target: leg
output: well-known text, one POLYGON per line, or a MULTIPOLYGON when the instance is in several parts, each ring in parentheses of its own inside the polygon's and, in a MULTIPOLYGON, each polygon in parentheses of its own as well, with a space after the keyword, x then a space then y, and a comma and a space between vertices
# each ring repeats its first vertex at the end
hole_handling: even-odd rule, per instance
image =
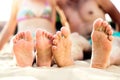
POLYGON ((107 22, 102 20, 103 19, 98 19, 94 22, 92 34, 91 36, 92 38, 92 54, 91 63, 91 67, 96 68, 106 68, 110 63, 109 64, 110 59, 110 55, 112 47, 112 37, 113 39, 112 35, 112 31, 111 27, 107 22))
POLYGON ((120 65, 120 38, 118 37, 114 37, 112 45, 112 49, 110 57, 110 64, 113 65, 120 65))
POLYGON ((71 49, 72 47, 71 53, 74 60, 81 60, 85 59, 83 58, 87 56, 83 56, 89 54, 90 56, 90 53, 87 53, 91 51, 91 46, 88 41, 87 39, 86 39, 82 36, 75 32, 76 33, 72 33, 70 36, 72 43, 72 45, 71 49))
POLYGON ((36 36, 36 48, 37 52, 36 61, 38 66, 46 66, 50 67, 51 65, 52 57, 52 53, 51 49, 52 43, 53 38, 51 34, 45 31, 43 31, 39 29, 38 31, 37 29, 36 36))
POLYGON ((59 31, 55 34, 53 42, 52 50, 54 58, 58 66, 61 67, 72 65, 73 65, 73 60, 71 56, 71 47, 70 34, 69 30, 65 27, 63 27, 62 26, 61 31, 59 31))
POLYGON ((34 46, 32 37, 29 31, 25 32, 18 33, 14 38, 13 41, 13 52, 15 56, 18 67, 19 66, 23 67, 28 66, 32 66, 34 55, 33 57, 34 46))

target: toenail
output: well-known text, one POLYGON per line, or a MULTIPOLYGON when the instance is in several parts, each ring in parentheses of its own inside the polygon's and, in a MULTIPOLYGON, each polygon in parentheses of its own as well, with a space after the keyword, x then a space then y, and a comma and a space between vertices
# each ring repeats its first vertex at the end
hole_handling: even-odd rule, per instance
POLYGON ((98 29, 100 30, 98 31, 102 31, 102 27, 98 29))
POLYGON ((60 36, 63 38, 64 38, 64 35, 60 36))
POLYGON ((60 37, 65 38, 67 38, 63 35, 60 37))
POLYGON ((57 43, 53 41, 53 45, 56 45, 57 43))

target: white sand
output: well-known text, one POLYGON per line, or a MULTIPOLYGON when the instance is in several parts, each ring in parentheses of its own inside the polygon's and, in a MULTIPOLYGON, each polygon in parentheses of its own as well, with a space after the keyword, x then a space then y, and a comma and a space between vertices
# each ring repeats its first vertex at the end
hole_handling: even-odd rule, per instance
POLYGON ((90 62, 90 60, 86 61, 76 61, 74 66, 72 66, 61 68, 56 67, 56 65, 53 65, 55 66, 49 68, 47 67, 27 67, 23 68, 16 66, 13 62, 13 58, 11 54, 10 53, 9 54, 10 50, 9 46, 5 47, 1 52, 0 50, 0 80, 120 80, 120 66, 111 65, 111 66, 104 70, 100 69, 97 69, 89 68, 90 62))

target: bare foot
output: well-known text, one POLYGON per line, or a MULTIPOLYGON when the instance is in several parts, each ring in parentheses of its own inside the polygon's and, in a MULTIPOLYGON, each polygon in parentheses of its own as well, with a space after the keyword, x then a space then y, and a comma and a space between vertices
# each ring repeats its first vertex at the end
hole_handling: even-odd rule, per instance
POLYGON ((103 20, 99 18, 100 19, 98 19, 94 22, 92 36, 91 34, 92 40, 92 54, 91 63, 91 67, 96 68, 106 68, 110 63, 109 64, 110 59, 110 55, 112 46, 112 41, 113 37, 112 36, 112 32, 113 32, 110 25, 105 21, 103 21, 103 20))
POLYGON ((51 66, 52 56, 52 50, 51 49, 53 37, 52 34, 49 33, 45 31, 43 31, 39 29, 38 31, 37 29, 36 36, 36 46, 37 54, 36 58, 37 66, 46 66, 50 67, 51 66))
POLYGON ((69 30, 65 27, 63 27, 62 26, 61 31, 59 31, 55 34, 53 42, 52 50, 54 58, 58 66, 61 67, 72 65, 73 65, 73 60, 71 56, 71 45, 70 34, 69 30))
POLYGON ((27 32, 21 32, 16 35, 13 40, 13 52, 15 56, 16 60, 18 66, 24 67, 28 66, 32 66, 34 56, 33 55, 34 45, 32 37, 29 31, 25 31, 27 32))

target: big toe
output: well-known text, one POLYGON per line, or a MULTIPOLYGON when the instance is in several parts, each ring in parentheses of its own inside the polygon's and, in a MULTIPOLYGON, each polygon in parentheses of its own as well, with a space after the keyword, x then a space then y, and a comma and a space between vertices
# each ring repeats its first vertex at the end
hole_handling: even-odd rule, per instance
POLYGON ((103 21, 103 19, 99 18, 95 20, 93 24, 93 30, 99 30, 97 31, 101 30, 101 26, 103 21))
POLYGON ((42 34, 43 33, 41 29, 38 29, 36 32, 36 40, 39 40, 41 38, 42 34))
POLYGON ((30 32, 31 31, 26 31, 25 34, 25 39, 28 41, 32 41, 32 36, 30 32))
POLYGON ((62 27, 61 30, 62 34, 64 37, 68 37, 70 35, 70 31, 69 28, 65 27, 62 27))

